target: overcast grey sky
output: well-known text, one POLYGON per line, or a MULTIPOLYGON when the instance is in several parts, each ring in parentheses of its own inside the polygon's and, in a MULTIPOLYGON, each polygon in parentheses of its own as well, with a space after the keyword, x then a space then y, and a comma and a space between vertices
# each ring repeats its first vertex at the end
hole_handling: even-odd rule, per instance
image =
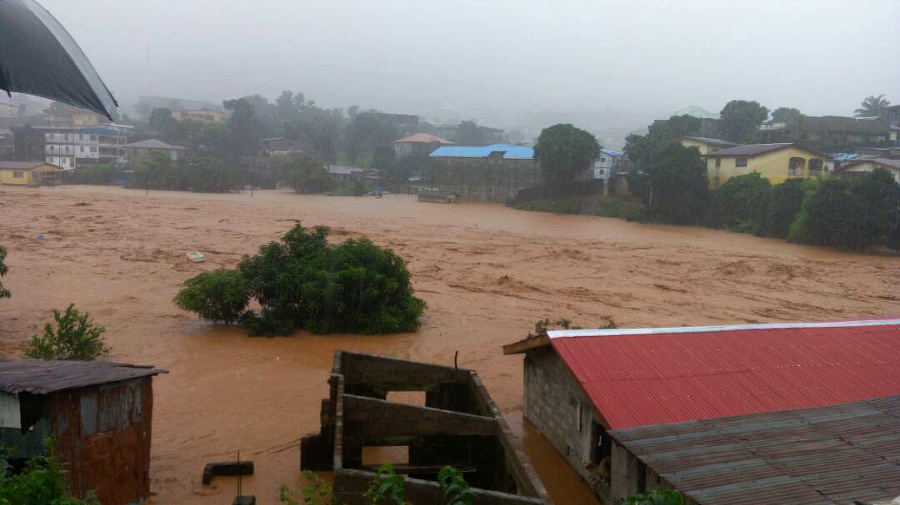
POLYGON ((576 111, 584 109, 654 115, 694 104, 717 112, 730 99, 754 99, 769 107, 794 106, 809 114, 850 114, 865 95, 885 93, 895 104, 900 102, 900 0, 661 0, 558 0, 554 1, 502 0, 112 0, 39 0, 68 28, 116 96, 127 102, 144 93, 214 101, 256 92, 272 98, 283 89, 299 90, 326 106, 358 105, 412 113, 446 110, 473 117, 519 111, 576 111))

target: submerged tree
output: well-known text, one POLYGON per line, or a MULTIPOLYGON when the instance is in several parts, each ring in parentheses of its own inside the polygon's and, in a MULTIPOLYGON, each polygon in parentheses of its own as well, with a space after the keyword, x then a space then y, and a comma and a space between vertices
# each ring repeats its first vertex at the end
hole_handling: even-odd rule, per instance
POLYGON ((192 278, 175 298, 175 303, 180 307, 197 313, 206 319, 228 322, 238 321, 253 334, 276 335, 290 334, 294 329, 305 329, 315 333, 345 332, 374 334, 416 331, 425 303, 414 296, 409 273, 402 259, 388 249, 381 248, 366 239, 352 239, 335 246, 327 243, 328 227, 319 227, 309 230, 298 224, 284 235, 280 242, 272 242, 261 247, 257 255, 243 258, 236 271, 221 271, 192 278), (257 312, 245 309, 249 300, 256 300, 262 308, 257 312))
POLYGON ((26 351, 26 356, 37 359, 90 361, 109 353, 109 348, 105 345, 102 335, 105 331, 104 327, 94 323, 89 314, 80 312, 75 308, 74 304, 70 304, 64 313, 54 309, 54 321, 45 325, 43 336, 33 335, 26 351))

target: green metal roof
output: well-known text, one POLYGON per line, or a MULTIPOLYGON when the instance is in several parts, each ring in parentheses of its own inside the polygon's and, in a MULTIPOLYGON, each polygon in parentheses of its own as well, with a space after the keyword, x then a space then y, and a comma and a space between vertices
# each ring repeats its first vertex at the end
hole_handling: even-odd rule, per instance
POLYGON ((666 120, 674 116, 687 115, 703 119, 720 119, 720 114, 718 113, 711 112, 700 107, 692 105, 681 109, 659 119, 666 120))

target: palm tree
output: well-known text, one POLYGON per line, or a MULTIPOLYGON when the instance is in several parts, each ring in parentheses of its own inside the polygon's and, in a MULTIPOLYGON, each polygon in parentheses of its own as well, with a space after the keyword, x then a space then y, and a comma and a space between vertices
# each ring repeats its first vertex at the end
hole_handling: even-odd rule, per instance
POLYGON ((883 113, 884 109, 892 105, 889 101, 885 99, 883 94, 876 97, 872 96, 867 97, 861 104, 862 107, 855 110, 855 117, 880 117, 883 113))

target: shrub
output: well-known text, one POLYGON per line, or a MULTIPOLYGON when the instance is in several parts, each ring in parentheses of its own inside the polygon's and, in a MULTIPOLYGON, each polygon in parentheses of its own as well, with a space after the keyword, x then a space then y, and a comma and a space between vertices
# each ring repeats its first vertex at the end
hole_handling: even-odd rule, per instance
POLYGON ((92 184, 97 185, 108 184, 114 180, 124 178, 123 173, 112 165, 104 164, 90 165, 77 168, 67 181, 73 184, 92 184))
POLYGON ((787 238, 791 224, 801 209, 804 195, 803 183, 802 179, 789 179, 783 183, 774 186, 765 199, 762 225, 758 233, 764 236, 783 238, 787 238))
POLYGON ((185 287, 176 295, 174 302, 180 309, 196 312, 203 318, 215 322, 221 322, 227 324, 238 322, 249 304, 250 292, 246 281, 239 271, 220 270, 200 274, 185 281, 185 287))
POLYGON ((283 169, 283 179, 298 193, 321 193, 327 191, 333 187, 333 181, 329 175, 324 163, 310 156, 304 155, 292 159, 286 163, 283 169))
POLYGON ((74 304, 70 304, 63 315, 57 310, 53 310, 55 327, 53 323, 46 323, 43 336, 32 335, 26 354, 29 358, 56 360, 77 360, 88 361, 108 354, 109 350, 106 346, 102 338, 105 328, 95 324, 88 313, 82 313, 75 309, 74 304))
POLYGON ((363 497, 373 505, 391 504, 392 505, 406 505, 405 492, 405 480, 403 476, 395 473, 393 466, 389 464, 383 464, 378 469, 376 478, 370 482, 363 497))
POLYGON ((444 505, 474 505, 476 498, 475 494, 471 490, 469 485, 465 480, 461 471, 455 468, 450 466, 446 466, 438 472, 438 480, 440 485, 442 501, 444 505))
POLYGON ((756 233, 761 229, 764 220, 765 210, 764 206, 772 186, 769 181, 756 172, 730 178, 716 190, 712 192, 707 220, 709 226, 717 228, 726 228, 741 231, 756 233))
POLYGON ((319 227, 309 230, 298 224, 283 236, 281 242, 272 242, 261 247, 257 255, 243 258, 236 271, 217 273, 213 280, 206 273, 188 280, 187 285, 174 299, 179 307, 196 312, 207 319, 231 322, 237 321, 253 335, 288 335, 295 329, 306 329, 314 333, 348 332, 373 334, 416 331, 425 303, 414 296, 409 273, 402 259, 389 250, 379 247, 366 239, 352 239, 334 247, 327 243, 328 227, 319 227), (258 313, 245 309, 250 299, 255 299, 262 307, 258 313), (232 295, 225 300, 224 292, 232 295))
POLYGON ((633 495, 622 501, 623 505, 685 505, 685 496, 679 491, 666 488, 661 488, 647 493, 633 495))
POLYGON ((165 156, 153 155, 138 162, 137 166, 127 182, 128 187, 140 189, 168 190, 219 193, 236 190, 240 187, 239 174, 233 166, 224 160, 213 158, 202 158, 189 163, 175 162, 165 156))
POLYGON ((0 505, 101 505, 91 492, 84 500, 78 499, 69 494, 64 475, 64 471, 54 451, 52 441, 48 440, 46 444, 46 454, 28 460, 23 471, 14 475, 7 475, 6 469, 10 466, 7 461, 9 455, 4 453, 0 459, 0 466, 3 470, 0 474, 0 505))
MULTIPOLYGON (((5 264, 5 259, 7 254, 7 250, 2 246, 0 246, 0 277, 5 276, 8 272, 8 268, 5 264)), ((7 298, 11 297, 11 293, 8 289, 4 288, 2 283, 0 283, 0 298, 7 298)))
MULTIPOLYGON (((333 487, 310 471, 305 471, 303 474, 308 484, 301 489, 301 493, 304 505, 336 505, 336 501, 334 497, 333 487)), ((282 485, 279 489, 279 499, 282 504, 289 505, 299 505, 293 494, 286 486, 282 485)))

